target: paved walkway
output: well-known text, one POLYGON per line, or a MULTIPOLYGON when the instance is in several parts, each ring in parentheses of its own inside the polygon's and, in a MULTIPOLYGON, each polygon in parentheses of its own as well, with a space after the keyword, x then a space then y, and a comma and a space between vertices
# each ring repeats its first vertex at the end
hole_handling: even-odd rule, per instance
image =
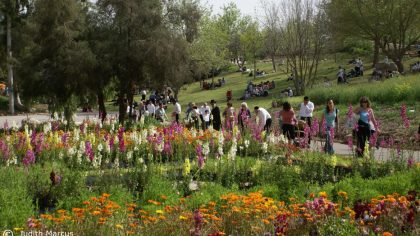
MULTIPOLYGON (((35 119, 41 122, 47 121, 51 119, 49 114, 44 113, 44 114, 15 115, 13 116, 0 116, 0 128, 3 128, 6 120, 11 127, 13 120, 19 127, 23 119, 31 118, 35 119)), ((379 149, 373 148, 374 155, 376 160, 381 161, 386 161, 396 156, 395 152, 396 151, 392 149, 380 148, 379 149)), ((353 156, 347 145, 339 143, 334 143, 335 153, 339 155, 348 156, 353 156)), ((91 119, 95 118, 98 119, 98 112, 83 113, 81 112, 76 114, 77 115, 76 122, 80 122, 86 119, 91 119)), ((420 162, 420 151, 413 152, 415 151, 404 151, 403 154, 404 157, 413 157, 416 162, 420 162)), ((321 144, 318 140, 317 142, 312 142, 312 150, 321 150, 321 144)), ((109 116, 115 116, 118 114, 114 112, 109 114, 109 116)))
MULTIPOLYGON (((379 161, 386 161, 396 157, 397 155, 396 150, 394 149, 383 148, 379 147, 379 149, 373 148, 372 147, 371 152, 373 152, 375 159, 379 161)), ((334 143, 334 149, 336 154, 346 156, 354 156, 354 155, 350 149, 349 146, 341 143, 334 143)), ((420 162, 420 152, 418 151, 411 151, 403 150, 401 155, 405 158, 413 157, 415 161, 416 162, 420 162)), ((318 141, 314 143, 313 142, 311 148, 314 150, 320 150, 321 148, 321 143, 318 141)), ((354 149, 356 148, 354 145, 354 149)))

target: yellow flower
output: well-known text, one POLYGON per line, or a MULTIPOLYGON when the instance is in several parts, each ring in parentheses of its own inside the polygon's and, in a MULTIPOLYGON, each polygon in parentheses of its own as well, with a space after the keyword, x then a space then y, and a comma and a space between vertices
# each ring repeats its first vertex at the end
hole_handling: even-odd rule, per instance
POLYGON ((162 214, 165 213, 161 210, 156 210, 156 213, 158 214, 162 214))
POLYGON ((181 220, 187 220, 188 218, 184 216, 180 215, 179 218, 181 220))
POLYGON ((338 194, 339 196, 346 200, 347 200, 348 196, 346 192, 342 191, 339 191, 338 194))
POLYGON ((328 196, 328 195, 325 191, 323 192, 319 192, 319 196, 325 198, 329 197, 328 196))
POLYGON ((14 231, 19 232, 25 229, 23 228, 19 228, 17 227, 13 229, 14 231))
POLYGON ((186 158, 184 163, 183 170, 183 175, 186 176, 190 173, 191 167, 190 162, 188 158, 186 158))
POLYGON ((121 224, 117 224, 114 226, 118 229, 123 229, 123 226, 121 224))

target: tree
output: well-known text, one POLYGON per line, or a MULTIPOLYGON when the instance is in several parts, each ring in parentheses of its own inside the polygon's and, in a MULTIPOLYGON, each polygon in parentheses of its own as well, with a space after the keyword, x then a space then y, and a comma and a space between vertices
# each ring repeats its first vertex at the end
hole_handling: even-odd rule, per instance
POLYGON ((228 50, 229 54, 227 59, 234 59, 237 63, 240 68, 243 67, 246 60, 244 53, 243 48, 240 44, 241 40, 240 39, 242 34, 248 26, 252 20, 250 16, 242 16, 240 11, 234 3, 229 3, 228 5, 223 7, 223 13, 216 18, 217 26, 221 32, 228 36, 228 41, 226 46, 228 50))
POLYGON ((252 59, 252 62, 254 67, 254 71, 253 75, 255 80, 256 74, 256 63, 258 55, 262 48, 262 35, 258 27, 258 23, 256 22, 252 22, 252 23, 248 25, 248 26, 242 34, 240 40, 241 45, 243 48, 242 52, 243 50, 245 57, 245 58, 252 59))
POLYGON ((314 8, 314 3, 310 0, 296 0, 289 4, 285 3, 283 7, 284 10, 282 24, 280 28, 281 38, 280 46, 282 51, 285 55, 289 62, 294 75, 294 83, 297 95, 301 95, 305 93, 306 87, 313 85, 316 77, 320 56, 325 45, 327 34, 324 27, 325 18, 325 13, 318 8, 316 12, 314 8))
MULTIPOLYGON (((9 98, 9 112, 14 115, 15 109, 15 94, 16 96, 15 90, 17 90, 14 81, 13 65, 14 61, 12 50, 12 28, 14 24, 18 22, 20 17, 26 15, 26 13, 30 12, 29 10, 32 1, 26 0, 5 0, 0 3, 0 15, 5 19, 6 25, 6 50, 8 78, 9 98)), ((21 105, 19 97, 18 95, 18 104, 21 105)))
POLYGON ((156 39, 152 37, 154 33, 161 25, 163 21, 162 9, 163 7, 161 1, 157 0, 128 0, 124 1, 116 0, 98 0, 97 4, 101 10, 109 12, 111 25, 111 36, 109 39, 112 46, 112 59, 111 64, 113 65, 112 72, 113 76, 117 78, 118 84, 119 122, 123 124, 125 120, 127 105, 130 105, 129 116, 132 111, 131 109, 133 101, 135 85, 146 81, 145 66, 146 60, 149 56, 150 46, 156 39))
POLYGON ((265 31, 264 37, 264 41, 267 51, 271 58, 274 71, 277 71, 276 65, 275 58, 278 55, 280 42, 280 29, 279 31, 280 23, 280 10, 279 5, 275 1, 269 2, 262 0, 261 4, 264 10, 264 18, 263 22, 265 31))
POLYGON ((374 47, 373 66, 379 61, 379 54, 380 50, 396 63, 400 72, 404 70, 402 61, 405 53, 409 46, 420 39, 420 21, 417 16, 420 11, 420 2, 415 0, 332 0, 328 5, 327 11, 330 18, 333 31, 340 34, 344 33, 347 36, 356 36, 370 40, 374 43, 374 47))
POLYGON ((382 30, 385 32, 380 39, 380 45, 382 52, 395 62, 400 73, 404 72, 403 57, 408 49, 409 50, 411 45, 417 43, 420 38, 420 20, 419 16, 420 10, 420 1, 416 0, 386 0, 385 11, 387 16, 383 25, 386 27, 382 30))
POLYGON ((35 97, 48 99, 50 113, 64 111, 64 115, 70 126, 72 120, 72 115, 76 109, 76 99, 85 91, 84 87, 88 78, 88 73, 91 69, 94 61, 93 56, 88 46, 87 42, 82 40, 81 36, 84 29, 84 12, 80 3, 72 0, 37 0, 35 3, 35 10, 31 19, 32 24, 31 28, 31 32, 33 40, 26 62, 28 68, 26 72, 27 79, 24 84, 24 92, 28 98, 35 97))

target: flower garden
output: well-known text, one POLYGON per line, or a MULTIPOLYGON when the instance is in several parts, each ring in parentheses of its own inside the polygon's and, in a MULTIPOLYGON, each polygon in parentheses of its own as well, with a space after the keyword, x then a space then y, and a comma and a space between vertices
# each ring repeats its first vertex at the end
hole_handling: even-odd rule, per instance
POLYGON ((194 131, 177 124, 162 126, 149 121, 121 126, 111 119, 102 124, 94 120, 89 120, 69 130, 59 119, 37 126, 5 127, 0 135, 0 228, 12 229, 15 233, 34 230, 72 232, 77 235, 418 235, 420 203, 418 192, 420 188, 420 166, 411 158, 406 158, 397 152, 385 162, 376 162, 367 151, 363 158, 347 158, 310 151, 305 148, 310 135, 313 140, 323 134, 306 132, 299 147, 287 143, 283 136, 275 132, 267 134, 258 130, 250 124, 247 129, 194 131))

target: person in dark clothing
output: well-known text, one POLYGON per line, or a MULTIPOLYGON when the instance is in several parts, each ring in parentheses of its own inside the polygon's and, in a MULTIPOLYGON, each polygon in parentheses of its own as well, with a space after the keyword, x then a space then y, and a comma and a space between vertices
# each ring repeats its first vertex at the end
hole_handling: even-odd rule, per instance
MULTIPOLYGON (((360 116, 359 121, 358 119, 357 138, 357 156, 362 157, 363 157, 365 146, 366 143, 369 142, 370 138, 371 137, 373 128, 375 128, 375 132, 379 133, 380 132, 377 126, 377 122, 373 112, 373 109, 371 108, 369 99, 366 97, 361 97, 360 100, 360 107, 356 108, 354 112, 360 116), (370 123, 374 123, 372 128, 370 123)), ((368 145, 376 146, 377 145, 372 143, 368 145)))
POLYGON ((220 110, 218 106, 217 105, 215 100, 211 100, 211 102, 210 102, 212 107, 211 114, 211 121, 214 129, 219 131, 221 127, 221 121, 220 110))

